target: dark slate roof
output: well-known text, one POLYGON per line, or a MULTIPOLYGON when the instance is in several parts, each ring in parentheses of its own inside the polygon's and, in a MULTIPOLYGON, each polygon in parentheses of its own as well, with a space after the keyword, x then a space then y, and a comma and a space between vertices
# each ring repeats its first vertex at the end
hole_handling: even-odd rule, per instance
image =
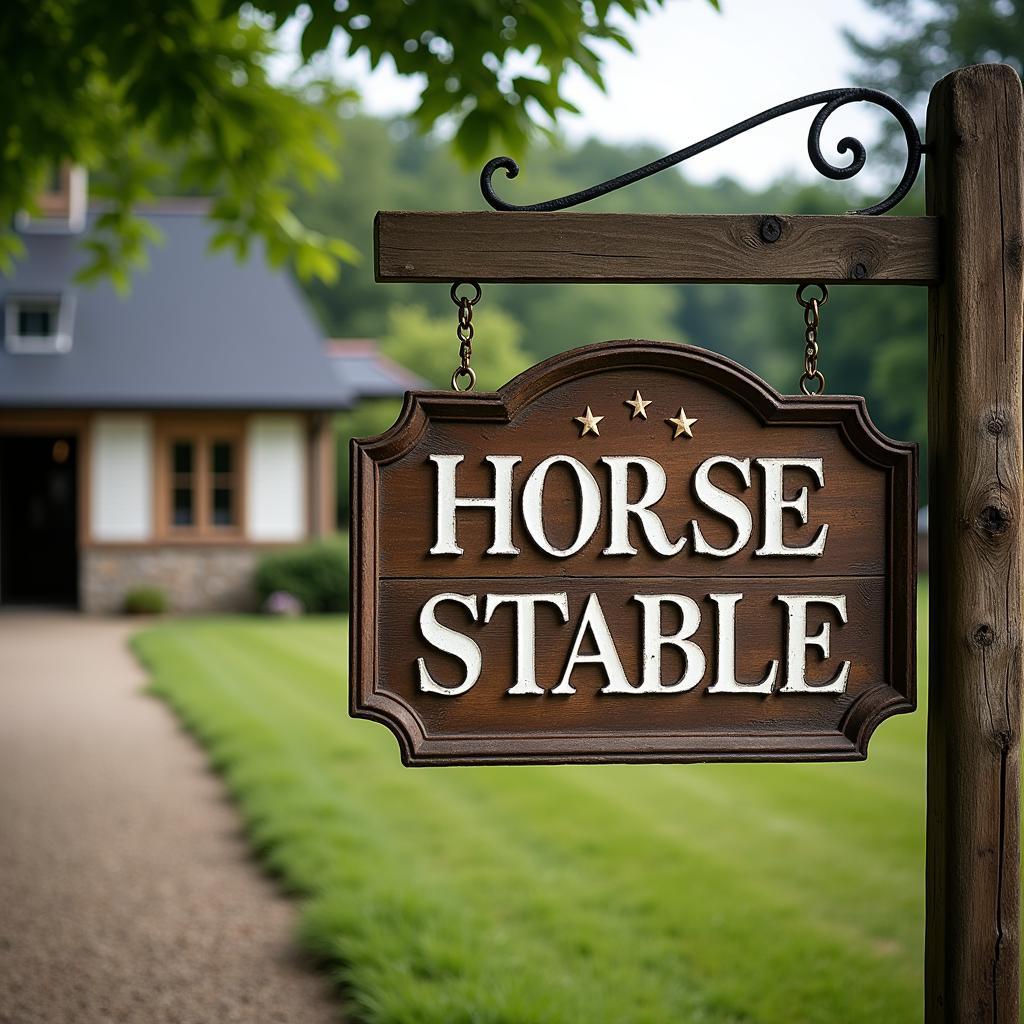
POLYGON ((83 260, 80 234, 24 234, 27 255, 17 262, 13 276, 0 279, 0 295, 74 292, 73 348, 62 355, 11 354, 0 343, 0 407, 339 409, 351 407, 363 394, 400 394, 404 388, 360 364, 358 380, 347 378, 325 355, 321 334, 289 274, 270 267, 255 246, 248 262, 239 264, 229 252, 209 253, 208 244, 213 227, 205 218, 206 203, 199 201, 171 201, 144 212, 165 238, 150 249, 150 268, 134 273, 130 295, 119 297, 107 281, 93 286, 76 285, 72 278, 83 260))
POLYGON ((402 394, 407 390, 421 389, 429 386, 418 376, 380 353, 375 341, 367 339, 331 339, 326 344, 326 352, 339 379, 356 390, 363 397, 389 397, 402 394))

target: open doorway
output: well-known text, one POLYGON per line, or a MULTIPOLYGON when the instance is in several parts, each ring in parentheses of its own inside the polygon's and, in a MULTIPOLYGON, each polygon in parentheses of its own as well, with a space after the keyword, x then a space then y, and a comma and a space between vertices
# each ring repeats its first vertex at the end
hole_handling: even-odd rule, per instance
POLYGON ((0 437, 0 603, 12 604, 76 605, 78 600, 77 503, 77 444, 73 435, 0 437))

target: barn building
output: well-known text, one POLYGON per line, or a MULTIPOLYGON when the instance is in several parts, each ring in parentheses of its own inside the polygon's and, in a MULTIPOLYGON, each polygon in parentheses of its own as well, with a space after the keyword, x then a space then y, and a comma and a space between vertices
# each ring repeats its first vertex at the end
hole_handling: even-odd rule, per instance
POLYGON ((333 416, 366 396, 398 395, 414 380, 365 345, 327 351, 317 326, 288 273, 273 269, 256 253, 245 264, 209 248, 212 230, 205 200, 167 200, 143 211, 163 240, 152 248, 149 268, 134 275, 130 293, 120 297, 107 281, 88 287, 75 282, 85 257, 79 242, 99 213, 86 207, 84 183, 66 170, 36 217, 18 219, 26 253, 0 285, 4 337, 0 349, 0 604, 64 604, 95 613, 118 610, 128 589, 149 583, 163 589, 175 609, 187 612, 251 607, 251 574, 263 549, 320 538, 335 529, 333 416))

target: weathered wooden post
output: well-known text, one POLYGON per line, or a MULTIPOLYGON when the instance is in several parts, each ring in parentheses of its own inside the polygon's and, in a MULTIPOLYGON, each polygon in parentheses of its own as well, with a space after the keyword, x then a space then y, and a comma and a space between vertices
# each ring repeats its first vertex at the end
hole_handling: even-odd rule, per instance
POLYGON ((1017 1021, 1020 947, 1019 806, 1022 646, 1021 460, 1024 198, 1021 80, 1009 66, 984 65, 957 70, 938 83, 931 94, 927 124, 927 212, 941 218, 945 276, 930 292, 930 663, 928 761, 926 1019, 929 1023, 1017 1021))

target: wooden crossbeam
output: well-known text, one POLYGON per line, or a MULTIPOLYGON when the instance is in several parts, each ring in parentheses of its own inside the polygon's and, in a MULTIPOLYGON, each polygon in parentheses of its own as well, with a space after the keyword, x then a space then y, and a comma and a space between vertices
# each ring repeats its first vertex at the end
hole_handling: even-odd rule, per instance
POLYGON ((375 270, 377 282, 449 282, 458 281, 534 283, 575 282, 620 283, 796 283, 809 280, 831 284, 935 284, 941 277, 939 221, 936 217, 869 216, 673 215, 590 213, 378 212, 375 221, 375 270))

